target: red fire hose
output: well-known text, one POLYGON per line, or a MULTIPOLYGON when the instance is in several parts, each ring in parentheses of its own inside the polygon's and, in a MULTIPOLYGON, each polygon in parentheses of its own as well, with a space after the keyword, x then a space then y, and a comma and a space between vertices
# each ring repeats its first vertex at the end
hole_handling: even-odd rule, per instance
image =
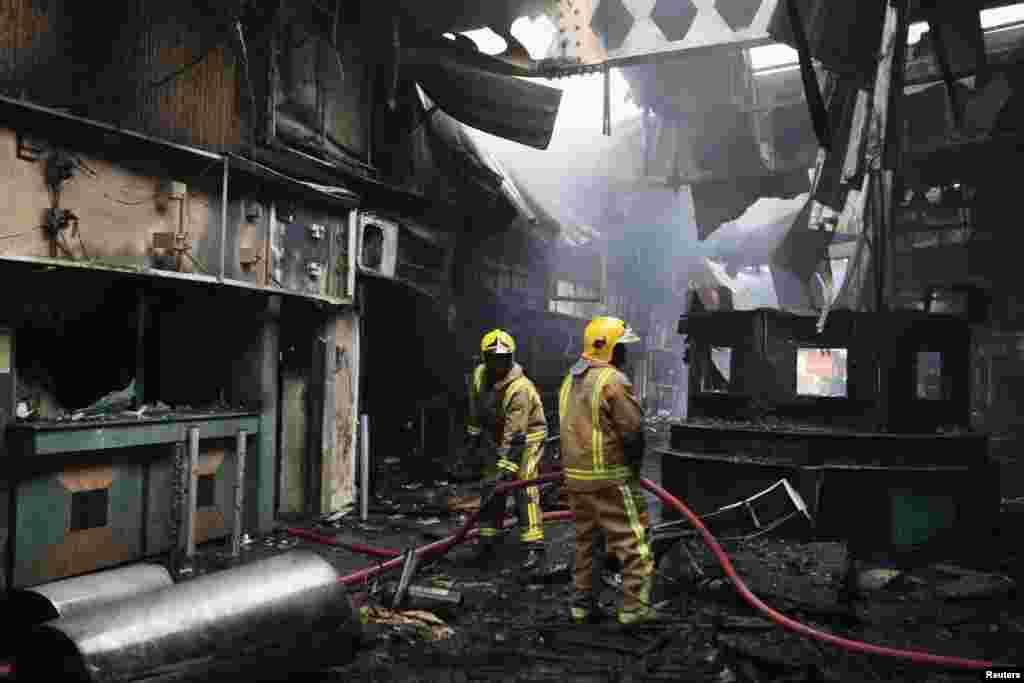
MULTIPOLYGON (((879 646, 840 637, 810 627, 783 615, 764 603, 752 593, 736 572, 728 556, 698 517, 682 502, 663 488, 644 477, 640 484, 663 502, 687 517, 700 533, 740 595, 747 603, 777 624, 798 634, 828 643, 850 651, 908 660, 916 663, 977 670, 994 668, 998 665, 994 662, 939 655, 879 646)), ((382 573, 401 566, 402 562, 400 551, 340 542, 328 537, 300 529, 288 529, 288 533, 315 541, 353 549, 361 548, 366 554, 389 559, 384 563, 355 572, 339 579, 347 585, 362 583, 382 573)), ((423 558, 443 553, 470 537, 472 528, 481 514, 478 509, 454 535, 416 549, 416 553, 423 558)), ((544 475, 533 480, 508 482, 497 486, 495 492, 504 493, 523 487, 560 480, 561 472, 544 475)), ((565 520, 573 518, 570 511, 544 514, 545 521, 565 520)))
POLYGON ((700 533, 742 598, 750 605, 763 613, 774 622, 796 633, 829 643, 850 651, 910 660, 916 663, 978 670, 995 668, 995 662, 936 655, 928 653, 884 647, 840 637, 812 628, 785 616, 764 603, 752 593, 736 572, 728 556, 697 516, 681 501, 664 489, 650 480, 643 478, 640 484, 654 494, 664 503, 671 506, 687 517, 700 533))

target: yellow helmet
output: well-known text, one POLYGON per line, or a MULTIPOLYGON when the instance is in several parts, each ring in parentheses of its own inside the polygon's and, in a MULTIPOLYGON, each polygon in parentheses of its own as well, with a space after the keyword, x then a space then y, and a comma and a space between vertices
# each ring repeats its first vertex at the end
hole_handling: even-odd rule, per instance
POLYGON ((620 343, 626 344, 640 341, 639 337, 621 319, 604 316, 594 318, 587 326, 584 335, 584 349, 582 355, 585 359, 607 362, 611 361, 615 346, 620 343))
POLYGON ((513 354, 516 348, 515 342, 512 336, 506 331, 499 329, 495 329, 485 335, 482 340, 481 345, 481 352, 487 354, 513 354))

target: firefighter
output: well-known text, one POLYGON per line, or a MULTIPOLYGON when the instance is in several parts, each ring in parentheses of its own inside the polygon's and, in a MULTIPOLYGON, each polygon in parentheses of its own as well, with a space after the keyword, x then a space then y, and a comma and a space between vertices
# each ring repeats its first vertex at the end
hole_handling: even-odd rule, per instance
POLYGON ((593 584, 594 534, 600 527, 606 536, 609 554, 618 558, 622 571, 624 595, 617 621, 626 625, 652 620, 655 614, 649 605, 654 572, 653 557, 646 538, 646 502, 638 484, 645 448, 643 412, 630 380, 622 370, 626 360, 626 345, 638 341, 639 337, 620 319, 602 316, 593 319, 585 329, 583 353, 562 383, 559 400, 562 460, 571 508, 575 514, 576 538, 574 593, 570 607, 571 616, 578 624, 600 618, 593 584))
MULTIPOLYGON (((540 396, 531 380, 526 377, 521 366, 514 361, 515 341, 507 331, 496 329, 484 335, 481 344, 483 363, 476 367, 470 389, 470 412, 467 424, 467 445, 474 453, 485 441, 494 445, 493 461, 485 472, 485 484, 481 500, 484 505, 480 518, 480 540, 474 562, 478 566, 486 568, 494 557, 505 506, 505 495, 492 495, 496 484, 512 480, 536 478, 544 451, 547 424, 540 396)), ((539 488, 535 486, 515 490, 521 540, 527 554, 520 568, 524 571, 535 571, 542 565, 545 553, 544 535, 539 488)))

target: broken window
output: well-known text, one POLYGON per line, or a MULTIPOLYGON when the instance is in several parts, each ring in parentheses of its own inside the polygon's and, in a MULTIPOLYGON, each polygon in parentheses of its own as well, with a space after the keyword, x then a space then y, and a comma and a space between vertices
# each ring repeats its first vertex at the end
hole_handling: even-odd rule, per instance
POLYGON ((96 489, 92 490, 73 492, 71 496, 71 514, 69 531, 77 531, 105 527, 108 523, 109 499, 109 489, 96 489))
POLYGON ((917 398, 927 400, 944 400, 944 396, 942 376, 942 352, 930 351, 919 351, 917 355, 916 392, 917 398))
POLYGON ((847 398, 847 349, 839 348, 799 348, 797 352, 797 394, 803 396, 847 398))
POLYGON ((732 348, 728 347, 711 347, 709 354, 709 362, 704 364, 704 371, 702 375, 701 392, 728 392, 731 376, 732 348))
POLYGON ((601 296, 599 291, 571 281, 557 280, 555 292, 555 298, 550 301, 549 311, 581 318, 588 318, 594 316, 596 309, 595 304, 600 302, 601 296))
POLYGON ((365 226, 362 238, 362 254, 361 263, 366 268, 374 270, 380 270, 383 262, 384 238, 384 233, 382 228, 377 225, 370 224, 365 226))

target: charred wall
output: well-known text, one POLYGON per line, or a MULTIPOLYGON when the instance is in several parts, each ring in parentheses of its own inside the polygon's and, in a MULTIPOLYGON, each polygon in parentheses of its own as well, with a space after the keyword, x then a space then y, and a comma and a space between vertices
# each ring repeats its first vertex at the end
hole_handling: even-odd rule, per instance
MULTIPOLYGON (((219 222, 219 200, 215 179, 196 177, 194 172, 171 177, 166 166, 152 160, 140 159, 116 162, 104 157, 101 151, 82 151, 63 148, 63 141, 37 135, 26 140, 13 130, 0 128, 0 158, 5 169, 3 190, 10 199, 0 204, 0 219, 6 227, 0 245, 0 255, 84 259, 118 265, 167 267, 166 254, 155 247, 154 234, 175 233, 182 227, 191 234, 194 242, 193 259, 184 258, 180 270, 184 272, 205 272, 217 262, 217 245, 211 236, 219 222), (46 183, 47 161, 60 150, 65 151, 74 164, 73 176, 61 185, 58 207, 71 210, 78 219, 76 230, 67 231, 61 246, 55 248, 43 229, 47 210, 56 202, 46 183), (160 185, 172 178, 186 182, 191 194, 183 203, 176 200, 164 205, 159 201, 160 185), (26 146, 38 151, 26 156, 26 146)), ((101 150, 106 144, 97 131, 96 138, 79 147, 101 150)))
POLYGON ((80 70, 74 61, 68 59, 68 49, 71 43, 71 15, 65 3, 45 0, 0 0, 0 92, 12 96, 24 95, 34 100, 58 106, 71 105, 74 85, 80 70))
POLYGON ((155 0, 114 0, 103 7, 113 20, 104 22, 86 21, 96 8, 76 3, 76 18, 81 26, 96 27, 76 42, 77 53, 73 57, 89 67, 88 89, 81 92, 81 106, 88 116, 185 144, 222 149, 243 143, 249 111, 243 109, 243 79, 235 55, 235 28, 224 8, 203 2, 168 3, 155 0))

